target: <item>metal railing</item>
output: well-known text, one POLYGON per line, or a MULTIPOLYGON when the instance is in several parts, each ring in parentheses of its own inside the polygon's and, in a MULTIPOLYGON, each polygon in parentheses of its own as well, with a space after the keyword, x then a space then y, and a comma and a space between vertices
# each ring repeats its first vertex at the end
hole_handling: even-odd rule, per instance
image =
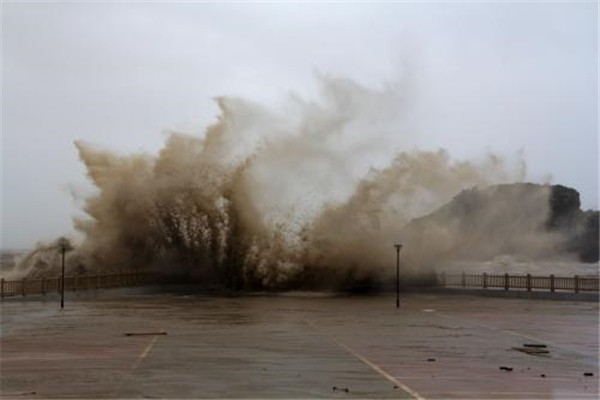
MULTIPOLYGON (((127 287, 143 285, 146 280, 146 274, 138 271, 126 271, 108 274, 82 275, 65 276, 65 291, 80 291, 105 288, 127 287)), ((33 279, 10 280, 0 279, 0 298, 19 295, 24 296, 31 294, 61 293, 61 276, 47 278, 45 277, 33 279)))
MULTIPOLYGON (((565 291, 577 293, 582 292, 600 292, 600 281, 598 276, 578 276, 568 277, 551 275, 547 276, 496 274, 450 274, 442 272, 438 276, 438 284, 443 287, 497 289, 510 290, 514 289, 530 291, 534 290, 565 291)), ((107 274, 65 276, 65 291, 81 291, 105 288, 110 288, 140 286, 147 283, 147 274, 139 271, 125 271, 107 274)), ((34 294, 61 293, 61 277, 45 277, 34 279, 8 280, 0 279, 0 298, 11 296, 23 296, 34 294)))
POLYGON ((552 274, 548 276, 535 276, 530 274, 522 275, 497 274, 499 275, 485 273, 481 274, 447 274, 443 272, 437 276, 439 284, 444 287, 481 288, 485 289, 490 288, 509 290, 514 289, 523 289, 528 291, 537 290, 548 290, 552 292, 559 291, 569 291, 577 293, 582 292, 599 292, 599 276, 580 276, 576 275, 571 277, 556 276, 552 274))

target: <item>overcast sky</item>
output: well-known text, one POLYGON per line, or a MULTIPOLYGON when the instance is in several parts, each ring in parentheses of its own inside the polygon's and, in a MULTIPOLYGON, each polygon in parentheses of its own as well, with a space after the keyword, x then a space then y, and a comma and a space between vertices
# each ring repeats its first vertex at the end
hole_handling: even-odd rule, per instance
POLYGON ((410 76, 414 93, 415 133, 426 133, 429 147, 445 147, 458 159, 489 150, 508 155, 523 151, 528 165, 528 179, 539 183, 548 179, 580 190, 584 208, 598 208, 598 11, 596 2, 484 3, 307 3, 78 3, 2 2, 2 248, 24 248, 72 231, 71 217, 81 208, 69 192, 90 190, 72 141, 81 139, 124 153, 137 151, 158 152, 168 130, 199 132, 216 118, 217 110, 212 98, 221 95, 243 96, 267 104, 279 102, 290 91, 308 95, 315 87, 315 72, 352 79, 361 85, 376 89, 410 76))

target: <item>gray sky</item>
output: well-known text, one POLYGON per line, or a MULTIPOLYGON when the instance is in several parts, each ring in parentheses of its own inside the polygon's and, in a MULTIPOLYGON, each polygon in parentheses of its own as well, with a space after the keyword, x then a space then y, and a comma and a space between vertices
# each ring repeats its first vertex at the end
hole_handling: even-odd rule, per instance
POLYGON ((217 110, 212 98, 221 95, 238 95, 268 104, 280 101, 291 91, 308 95, 315 89, 315 72, 349 78, 366 87, 379 88, 406 77, 407 65, 412 83, 415 134, 424 135, 423 147, 446 147, 456 158, 469 157, 489 150, 508 155, 524 152, 531 181, 544 182, 551 175, 554 182, 578 188, 585 208, 598 208, 598 11, 596 2, 485 3, 335 3, 319 4, 283 3, 84 3, 2 2, 2 248, 24 248, 72 231, 71 220, 81 206, 71 197, 71 191, 85 192, 90 190, 72 140, 81 139, 124 153, 139 151, 155 152, 161 147, 167 130, 198 132, 214 120, 217 110))

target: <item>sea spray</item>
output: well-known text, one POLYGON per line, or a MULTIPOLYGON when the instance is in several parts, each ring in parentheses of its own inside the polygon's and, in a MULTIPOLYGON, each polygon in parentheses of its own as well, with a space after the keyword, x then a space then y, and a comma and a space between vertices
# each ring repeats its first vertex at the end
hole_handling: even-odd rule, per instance
MULTIPOLYGON (((419 150, 404 117, 406 99, 390 90, 369 90, 349 81, 322 77, 322 98, 308 101, 295 96, 283 110, 275 110, 238 98, 217 98, 221 114, 203 137, 171 133, 159 154, 118 155, 79 141, 75 145, 98 194, 85 199, 84 210, 88 217, 75 219, 75 228, 83 234, 83 241, 71 255, 68 268, 95 272, 129 268, 143 269, 160 279, 251 289, 330 288, 348 285, 352 282, 387 278, 394 253, 391 245, 398 240, 407 242, 403 253, 406 270, 416 274, 464 253, 457 231, 442 223, 412 230, 410 222, 431 213, 465 189, 524 180, 523 159, 514 165, 491 153, 472 160, 455 161, 446 150, 419 150)), ((522 224, 528 236, 536 234, 547 215, 547 199, 542 192, 530 224, 522 224)), ((35 273, 33 263, 21 263, 18 269, 23 275, 35 273)), ((503 244, 503 236, 485 244, 492 249, 503 244)), ((521 251, 515 239, 513 251, 521 251)), ((514 236, 513 230, 498 230, 514 236)))

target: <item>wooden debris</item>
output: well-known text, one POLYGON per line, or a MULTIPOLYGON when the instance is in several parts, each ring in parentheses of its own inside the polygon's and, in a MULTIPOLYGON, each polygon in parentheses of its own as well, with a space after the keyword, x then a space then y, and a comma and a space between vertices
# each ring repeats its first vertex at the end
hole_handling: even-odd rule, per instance
POLYGON ((341 387, 333 386, 332 390, 335 391, 344 391, 345 393, 349 393, 349 389, 346 387, 341 387))
POLYGON ((126 336, 143 336, 162 335, 167 335, 167 332, 163 331, 159 331, 157 332, 130 332, 123 334, 126 336))
POLYGON ((516 347, 512 349, 531 355, 546 355, 550 353, 550 351, 543 348, 537 347, 516 347))

